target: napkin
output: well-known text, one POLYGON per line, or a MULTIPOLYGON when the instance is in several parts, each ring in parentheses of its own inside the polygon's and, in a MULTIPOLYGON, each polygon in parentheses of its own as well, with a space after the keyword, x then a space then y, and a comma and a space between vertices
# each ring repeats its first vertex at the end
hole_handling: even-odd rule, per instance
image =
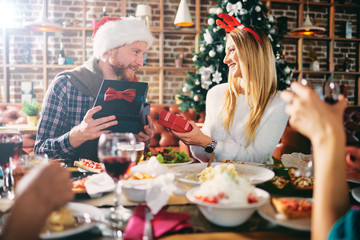
POLYGON ((104 173, 95 174, 91 176, 85 181, 84 185, 87 191, 88 195, 92 198, 99 196, 99 194, 106 192, 110 192, 114 190, 115 186, 115 184, 113 180, 107 173, 103 172, 104 173))
POLYGON ((124 236, 124 240, 141 240, 145 236, 147 236, 149 240, 152 237, 158 238, 165 234, 179 231, 188 228, 192 228, 192 224, 188 222, 191 216, 187 214, 181 213, 169 212, 162 210, 155 215, 151 217, 151 213, 146 209, 148 209, 146 205, 141 205, 139 204, 134 211, 132 216, 128 222, 125 231, 124 236), (151 231, 147 231, 147 225, 150 220, 151 222, 151 231), (149 235, 150 233, 151 237, 149 235))
POLYGON ((163 164, 160 164, 157 159, 153 156, 147 161, 132 168, 131 170, 131 174, 134 172, 141 172, 149 174, 157 177, 153 179, 143 180, 129 180, 123 181, 123 186, 141 189, 146 189, 146 194, 145 199, 147 206, 151 209, 152 214, 156 214, 162 207, 166 205, 170 197, 174 193, 179 192, 178 187, 174 184, 175 180, 175 174, 169 170, 170 169, 163 164))
POLYGON ((301 171, 306 171, 306 170, 308 167, 308 162, 310 161, 311 155, 306 155, 302 153, 294 153, 290 154, 283 154, 281 158, 281 160, 284 166, 287 167, 294 167, 301 171))

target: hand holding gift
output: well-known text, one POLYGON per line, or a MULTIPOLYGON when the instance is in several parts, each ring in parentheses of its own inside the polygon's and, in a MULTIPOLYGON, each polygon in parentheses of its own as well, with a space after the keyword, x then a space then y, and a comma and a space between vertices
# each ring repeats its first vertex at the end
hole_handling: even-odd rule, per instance
POLYGON ((177 115, 171 113, 166 111, 162 111, 160 114, 159 118, 158 123, 164 126, 177 132, 183 133, 188 132, 192 130, 192 127, 189 121, 181 116, 177 115))

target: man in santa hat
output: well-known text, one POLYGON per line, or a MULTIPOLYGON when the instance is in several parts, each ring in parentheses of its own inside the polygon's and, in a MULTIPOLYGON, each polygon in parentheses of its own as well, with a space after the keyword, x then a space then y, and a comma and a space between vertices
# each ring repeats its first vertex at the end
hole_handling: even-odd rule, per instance
MULTIPOLYGON (((93 32, 93 56, 82 65, 74 69, 59 73, 52 82, 48 89, 43 103, 41 117, 35 144, 35 154, 45 154, 53 158, 62 158, 78 160, 80 158, 85 158, 97 161, 97 141, 100 135, 109 131, 105 129, 118 123, 114 115, 93 120, 93 115, 101 110, 101 106, 93 107, 96 97, 102 83, 103 79, 116 80, 120 79, 130 81, 137 81, 135 74, 139 67, 143 65, 143 55, 151 45, 153 41, 153 37, 144 21, 133 18, 125 18, 103 17, 96 25, 93 32)), ((137 140, 148 144, 154 133, 154 124, 148 115, 148 123, 141 132, 137 133, 137 140)))

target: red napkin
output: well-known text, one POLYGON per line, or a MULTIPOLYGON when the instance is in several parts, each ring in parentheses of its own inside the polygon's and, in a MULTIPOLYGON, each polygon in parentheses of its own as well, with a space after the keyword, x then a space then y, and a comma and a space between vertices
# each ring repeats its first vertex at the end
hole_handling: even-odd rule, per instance
MULTIPOLYGON (((191 216, 187 214, 181 213, 169 212, 162 210, 156 214, 151 222, 153 235, 154 238, 158 238, 167 233, 171 233, 179 231, 186 228, 192 228, 192 223, 187 222, 191 216)), ((124 240, 142 240, 144 233, 144 229, 146 220, 145 219, 145 213, 147 206, 139 204, 134 211, 132 216, 129 221, 126 227, 124 236, 124 240)))

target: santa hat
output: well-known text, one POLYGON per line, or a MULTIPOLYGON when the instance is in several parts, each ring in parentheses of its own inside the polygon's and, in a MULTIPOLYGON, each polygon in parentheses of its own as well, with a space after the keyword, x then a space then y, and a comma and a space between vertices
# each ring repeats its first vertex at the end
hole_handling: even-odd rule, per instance
POLYGON ((121 46, 132 43, 136 41, 142 41, 147 42, 147 48, 149 48, 153 41, 153 37, 146 24, 145 25, 145 21, 134 18, 135 17, 119 18, 106 16, 101 19, 95 26, 93 32, 92 38, 93 42, 93 56, 99 59, 108 51, 121 46))

